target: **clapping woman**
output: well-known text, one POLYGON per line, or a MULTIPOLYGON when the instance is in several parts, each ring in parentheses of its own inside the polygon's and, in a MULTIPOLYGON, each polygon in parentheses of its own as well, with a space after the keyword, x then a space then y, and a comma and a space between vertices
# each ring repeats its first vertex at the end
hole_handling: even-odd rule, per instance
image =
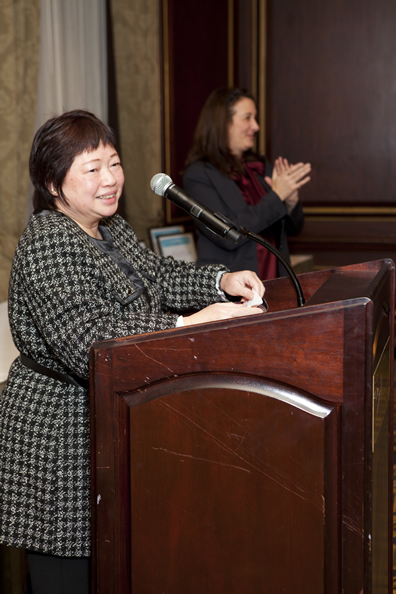
MULTIPOLYGON (((299 191, 310 179, 309 174, 312 167, 307 163, 291 164, 282 157, 277 158, 273 167, 266 157, 257 154, 253 150, 255 136, 259 129, 256 119, 257 111, 253 96, 245 90, 233 88, 218 88, 210 94, 202 110, 196 127, 193 145, 187 157, 183 183, 187 193, 212 210, 220 212, 237 224, 256 234, 260 234, 279 250, 285 258, 289 258, 287 236, 294 236, 303 229, 303 213, 299 199, 299 191)), ((197 242, 198 264, 223 264, 233 271, 248 269, 254 270, 262 280, 287 274, 282 265, 278 265, 276 257, 263 247, 245 239, 236 245, 215 235, 199 224, 197 242)))

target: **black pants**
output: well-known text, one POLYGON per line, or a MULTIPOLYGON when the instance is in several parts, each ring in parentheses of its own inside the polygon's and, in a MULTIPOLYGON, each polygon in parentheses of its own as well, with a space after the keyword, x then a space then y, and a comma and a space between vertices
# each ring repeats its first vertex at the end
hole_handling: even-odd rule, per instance
POLYGON ((32 594, 91 594, 91 558, 67 558, 44 554, 35 553, 28 551, 27 555, 30 577, 31 588, 32 594))

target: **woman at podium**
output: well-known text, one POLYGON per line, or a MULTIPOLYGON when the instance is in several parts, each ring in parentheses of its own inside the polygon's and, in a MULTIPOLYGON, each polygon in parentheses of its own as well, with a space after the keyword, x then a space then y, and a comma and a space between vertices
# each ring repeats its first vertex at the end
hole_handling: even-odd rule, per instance
MULTIPOLYGON (((280 156, 272 166, 266 157, 259 155, 253 151, 255 136, 259 129, 256 119, 257 110, 253 96, 245 90, 234 88, 219 88, 212 92, 201 111, 195 132, 193 145, 187 157, 183 182, 186 192, 201 203, 216 212, 220 212, 233 222, 251 232, 262 236, 281 252, 285 259, 289 259, 287 236, 297 235, 303 228, 303 215, 298 192, 309 180, 310 164, 299 163, 292 165, 280 156)), ((197 251, 198 255, 197 265, 220 263, 227 265, 230 270, 235 271, 247 268, 256 271, 263 280, 287 274, 285 269, 267 249, 246 239, 235 245, 216 236, 198 223, 197 251)))
POLYGON ((140 246, 133 230, 116 212, 123 187, 124 178, 113 131, 89 112, 78 110, 51 119, 41 127, 34 138, 30 159, 30 174, 35 190, 33 200, 34 210, 15 252, 9 290, 9 319, 14 341, 21 354, 11 367, 7 383, 0 400, 0 543, 26 549, 34 594, 68 592, 89 594, 90 588, 90 461, 88 381, 90 344, 100 340, 172 328, 179 326, 260 313, 260 309, 244 307, 253 296, 253 289, 262 298, 265 289, 254 272, 231 273, 224 265, 199 268, 192 264, 161 257, 140 246), (180 312, 193 309, 200 310, 191 315, 172 314, 171 310, 180 312), (241 297, 240 305, 229 301, 228 296, 241 297))

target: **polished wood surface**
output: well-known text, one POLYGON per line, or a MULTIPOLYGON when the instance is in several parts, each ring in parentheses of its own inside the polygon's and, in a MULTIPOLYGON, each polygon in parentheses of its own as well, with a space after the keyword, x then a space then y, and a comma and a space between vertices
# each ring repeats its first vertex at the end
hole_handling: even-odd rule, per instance
POLYGON ((396 38, 393 31, 396 18, 396 3, 392 0, 333 0, 329 2, 281 0, 267 0, 267 153, 273 161, 280 154, 293 162, 304 161, 312 163, 312 180, 300 193, 306 212, 306 224, 302 233, 290 243, 293 252, 314 254, 315 266, 326 268, 379 259, 396 257, 396 211, 395 206, 396 184, 396 116, 394 106, 394 93, 388 91, 396 66, 396 38))
POLYGON ((267 282, 267 296, 271 312, 254 319, 240 319, 97 343, 91 351, 92 399, 94 592, 119 593, 284 592, 308 594, 369 591, 391 592, 391 457, 393 346, 394 262, 376 261, 357 266, 304 274, 299 277, 307 301, 305 307, 296 307, 295 291, 288 278, 267 282))
POLYGON ((295 162, 301 160, 313 163, 312 181, 302 192, 305 205, 394 205, 396 190, 396 119, 393 94, 389 92, 389 83, 396 68, 396 38, 394 34, 394 24, 396 20, 396 4, 391 0, 380 0, 376 3, 366 0, 334 0, 325 3, 312 0, 268 0, 268 138, 271 159, 281 154, 295 162))
MULTIPOLYGON (((132 477, 131 500, 138 513, 132 512, 132 591, 205 592, 261 592, 264 584, 268 591, 296 591, 295 583, 306 592, 322 590, 325 566, 334 567, 337 544, 336 465, 328 473, 323 454, 323 445, 330 452, 336 453, 338 409, 333 406, 323 407, 317 416, 281 400, 265 396, 274 393, 284 395, 278 387, 259 381, 241 382, 238 376, 226 375, 198 377, 195 383, 189 379, 175 387, 175 393, 155 398, 145 405, 130 409, 130 433, 138 437, 131 444, 132 477), (280 575, 279 570, 286 562, 289 549, 296 552, 288 571, 280 575), (143 557, 133 553, 142 549, 151 552, 143 557), (324 513, 323 498, 333 504, 324 513), (275 528, 277 537, 269 537, 275 528), (164 541, 158 546, 159 537, 164 541)), ((316 406, 301 394, 301 399, 311 412, 316 406)), ((291 400, 296 392, 285 391, 291 400)), ((133 408, 133 395, 128 403, 133 408)))
MULTIPOLYGON (((187 2, 183 0, 168 0, 161 5, 167 25, 164 53, 165 61, 163 65, 166 100, 168 104, 168 113, 164 115, 169 119, 169 129, 165 131, 164 139, 166 160, 165 165, 166 171, 178 186, 182 185, 181 172, 184 168, 185 159, 193 141, 193 135, 199 114, 208 96, 216 87, 227 86, 228 58, 228 0, 195 0, 187 2)), ((186 217, 182 211, 175 209, 175 213, 166 220, 170 223, 181 216, 186 217)))

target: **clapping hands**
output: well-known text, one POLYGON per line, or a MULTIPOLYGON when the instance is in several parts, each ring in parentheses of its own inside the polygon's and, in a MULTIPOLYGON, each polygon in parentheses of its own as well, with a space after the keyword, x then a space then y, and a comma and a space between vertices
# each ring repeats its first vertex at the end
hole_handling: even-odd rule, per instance
POLYGON ((309 174, 311 170, 311 165, 307 163, 290 164, 286 158, 278 157, 275 161, 273 169, 272 178, 267 176, 265 180, 284 203, 289 214, 298 202, 298 190, 304 185, 310 181, 309 174))

